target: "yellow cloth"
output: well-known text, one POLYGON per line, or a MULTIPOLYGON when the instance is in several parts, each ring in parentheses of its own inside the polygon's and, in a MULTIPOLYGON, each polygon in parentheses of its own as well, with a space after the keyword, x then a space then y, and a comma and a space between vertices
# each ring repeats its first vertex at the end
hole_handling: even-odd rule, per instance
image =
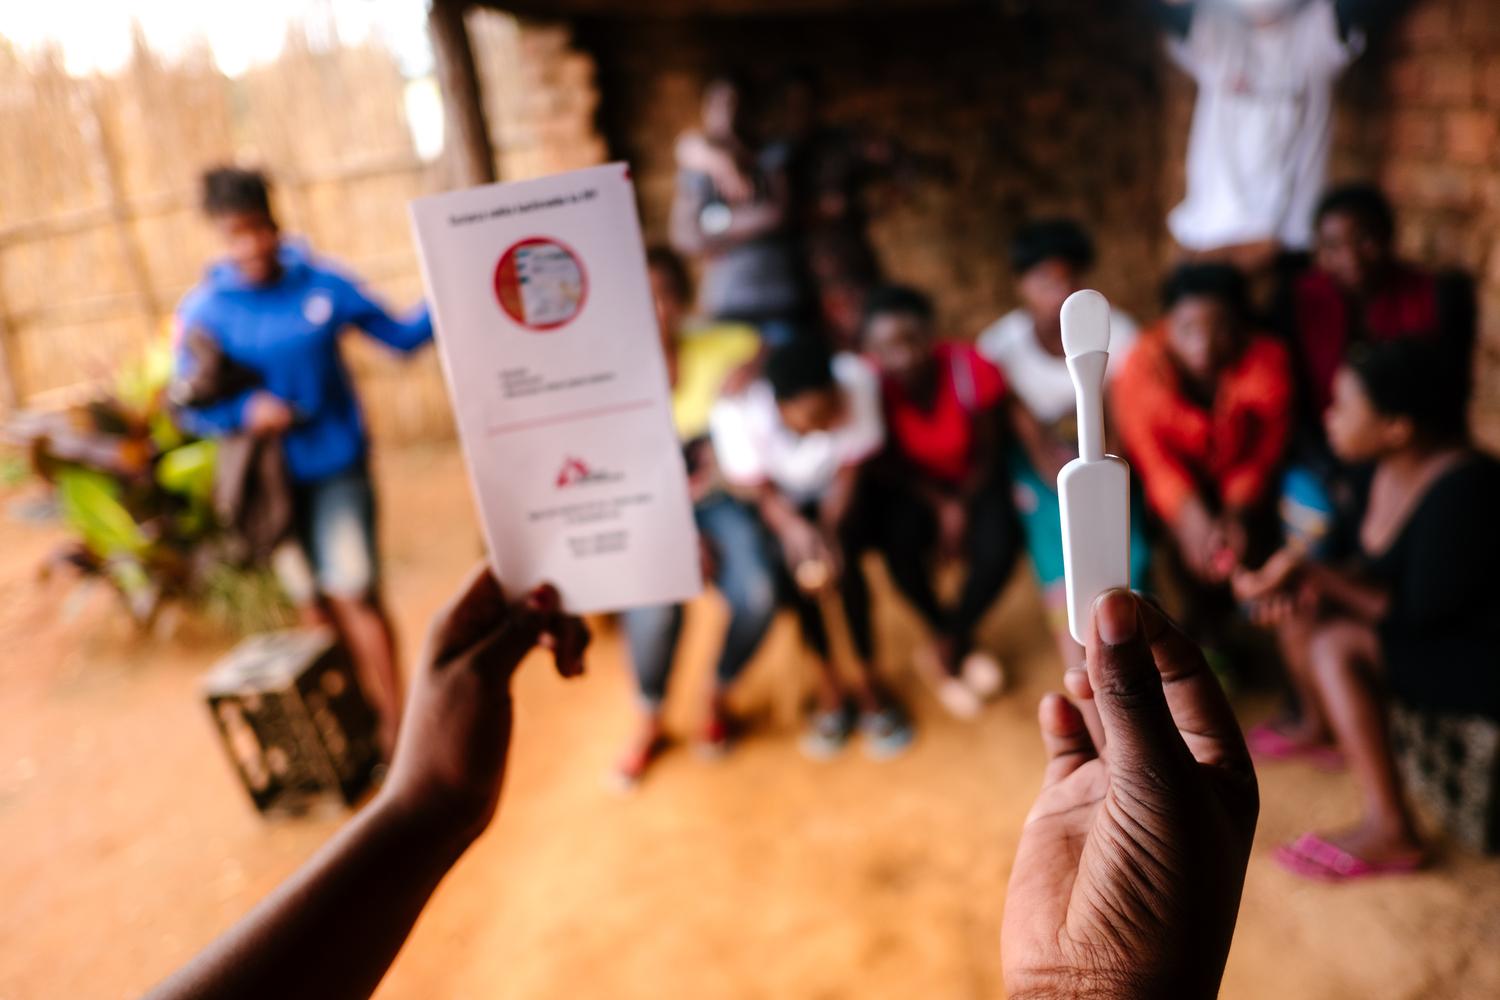
POLYGON ((754 328, 741 324, 714 324, 696 329, 679 338, 677 352, 677 380, 673 390, 673 417, 680 439, 686 443, 707 434, 711 410, 730 374, 754 358, 759 350, 760 340, 754 328))

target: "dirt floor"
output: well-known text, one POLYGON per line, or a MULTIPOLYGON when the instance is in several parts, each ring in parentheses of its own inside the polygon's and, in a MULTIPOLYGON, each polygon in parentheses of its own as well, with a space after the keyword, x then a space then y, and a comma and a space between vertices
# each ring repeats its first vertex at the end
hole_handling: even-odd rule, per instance
MULTIPOLYGON (((566 684, 535 663, 517 680, 519 722, 500 819, 442 886, 380 992, 383 998, 760 998, 991 997, 1000 995, 998 929, 1016 834, 1037 785, 1041 759, 1033 718, 1035 702, 1058 674, 1034 588, 1020 577, 987 625, 987 640, 1009 663, 1014 688, 974 725, 947 720, 901 665, 911 650, 912 618, 881 590, 882 659, 914 702, 923 730, 908 756, 878 765, 854 749, 836 762, 813 764, 797 754, 791 713, 800 681, 790 622, 782 622, 744 683, 743 700, 763 721, 745 745, 719 763, 674 750, 634 796, 613 793, 602 780, 630 721, 631 690, 618 636, 603 630, 586 679, 566 684)), ((339 817, 264 822, 250 808, 213 737, 196 685, 228 642, 190 621, 157 638, 134 635, 105 593, 37 583, 35 567, 59 537, 56 527, 21 523, 0 510, 0 942, 0 999, 131 997, 173 969, 293 869, 337 827, 339 817)), ((1433 872, 1363 885, 1327 887, 1298 882, 1268 861, 1270 847, 1304 829, 1350 817, 1356 803, 1347 779, 1284 766, 1262 772, 1264 811, 1223 996, 1234 998, 1475 998, 1500 996, 1500 864, 1450 853, 1433 872)), ((480 550, 458 458, 445 449, 384 454, 381 466, 389 591, 407 651, 414 652, 425 622, 480 550)), ((695 650, 712 645, 717 608, 701 601, 688 635, 695 650)), ((685 662, 679 696, 702 674, 685 662)))

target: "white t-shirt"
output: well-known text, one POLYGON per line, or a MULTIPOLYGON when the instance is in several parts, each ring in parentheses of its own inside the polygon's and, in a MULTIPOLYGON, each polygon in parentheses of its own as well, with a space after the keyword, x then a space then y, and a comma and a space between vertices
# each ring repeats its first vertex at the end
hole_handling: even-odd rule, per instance
POLYGON ((816 500, 833 482, 840 468, 866 460, 882 446, 884 437, 878 376, 862 359, 850 354, 840 354, 833 359, 833 372, 848 401, 844 422, 830 429, 799 437, 782 424, 772 389, 764 379, 756 382, 738 395, 721 399, 714 407, 710 421, 711 437, 719 467, 730 484, 750 487, 770 481, 797 504, 816 500))
POLYGON ((1197 82, 1198 91, 1188 144, 1185 199, 1168 216, 1169 230, 1180 245, 1195 252, 1274 238, 1291 250, 1311 246, 1314 210, 1325 184, 1332 130, 1332 87, 1337 76, 1363 48, 1363 37, 1356 31, 1341 39, 1333 0, 1310 0, 1271 25, 1255 26, 1230 4, 1200 0, 1195 7, 1187 36, 1169 40, 1169 54, 1197 82))
MULTIPOLYGON (((1065 360, 1046 351, 1038 341, 1033 319, 1026 310, 1018 308, 999 319, 981 333, 976 342, 978 350, 1004 372, 1008 385, 1042 424, 1051 425, 1072 415, 1076 407, 1074 390, 1065 360)), ((1117 375, 1126 357, 1135 345, 1140 330, 1132 317, 1114 308, 1111 312, 1109 357, 1107 379, 1117 375)))

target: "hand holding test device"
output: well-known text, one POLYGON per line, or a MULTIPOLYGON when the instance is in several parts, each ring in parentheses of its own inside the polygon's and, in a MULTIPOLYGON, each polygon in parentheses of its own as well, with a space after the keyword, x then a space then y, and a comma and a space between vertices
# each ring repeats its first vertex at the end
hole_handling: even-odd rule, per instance
POLYGON ((1058 479, 1069 630, 1074 639, 1085 646, 1091 629, 1090 608, 1096 597, 1108 589, 1129 587, 1129 466, 1122 458, 1105 454, 1103 395, 1110 335, 1110 305, 1103 295, 1094 290, 1081 290, 1070 295, 1060 310, 1064 354, 1076 394, 1079 455, 1060 471, 1058 479))

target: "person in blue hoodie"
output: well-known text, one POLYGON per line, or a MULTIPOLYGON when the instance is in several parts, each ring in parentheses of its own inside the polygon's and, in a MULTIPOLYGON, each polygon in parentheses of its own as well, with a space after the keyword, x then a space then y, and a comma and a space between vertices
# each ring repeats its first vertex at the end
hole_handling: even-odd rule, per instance
MULTIPOLYGON (((349 277, 282 237, 272 211, 268 183, 260 172, 220 166, 204 173, 202 208, 228 253, 183 300, 177 315, 184 345, 193 333, 210 336, 227 359, 258 376, 258 386, 214 403, 184 409, 179 417, 184 429, 203 437, 243 433, 280 436, 293 493, 295 532, 303 560, 294 550, 275 559, 279 577, 308 620, 334 624, 349 650, 365 693, 380 719, 380 740, 388 757, 393 748, 402 705, 393 634, 378 595, 374 497, 368 463, 368 440, 353 382, 340 353, 340 334, 353 326, 401 353, 410 353, 432 340, 432 325, 425 306, 404 318, 394 316, 349 277)), ((178 355, 179 375, 188 375, 194 360, 184 348, 178 355)))

